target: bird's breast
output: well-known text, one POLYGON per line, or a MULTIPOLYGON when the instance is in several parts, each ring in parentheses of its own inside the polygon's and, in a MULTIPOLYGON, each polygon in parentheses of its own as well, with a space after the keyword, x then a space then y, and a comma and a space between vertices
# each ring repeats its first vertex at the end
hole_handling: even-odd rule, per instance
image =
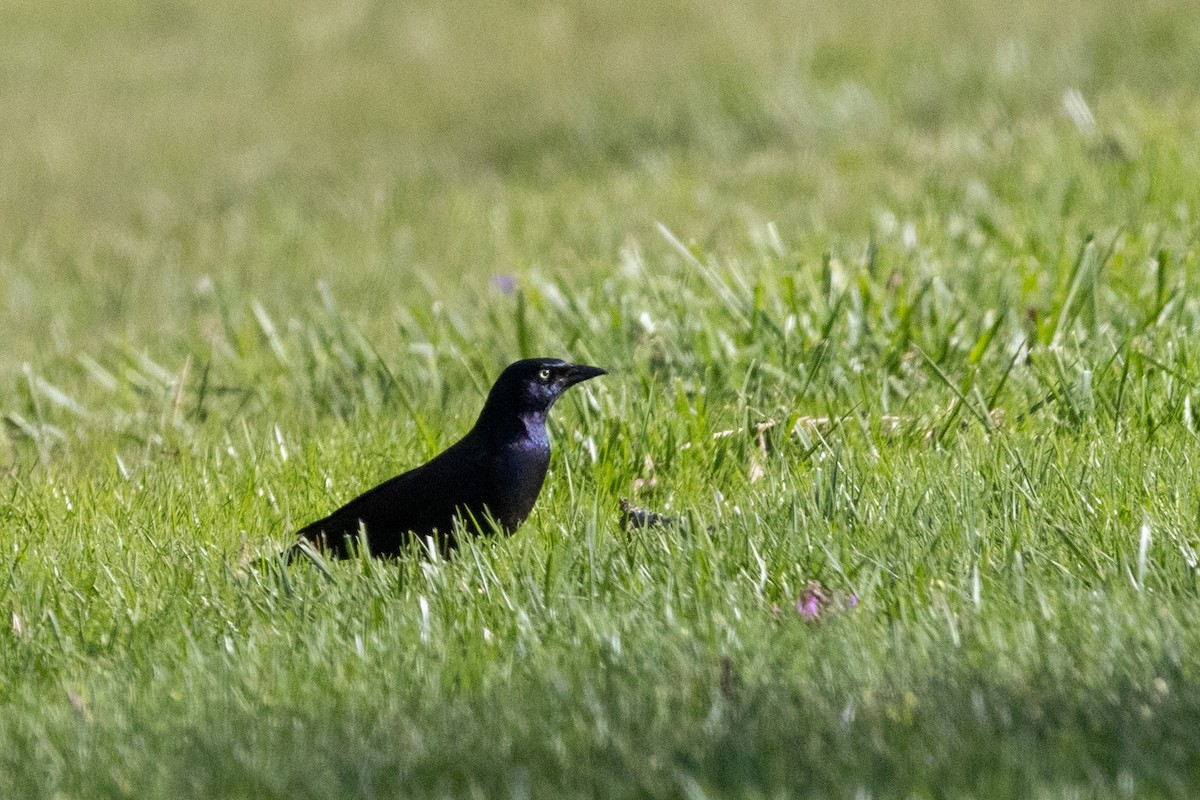
POLYGON ((548 441, 537 441, 527 439, 512 443, 502 449, 493 467, 493 497, 489 505, 494 516, 507 528, 512 529, 520 525, 531 511, 538 497, 549 465, 550 449, 548 441))

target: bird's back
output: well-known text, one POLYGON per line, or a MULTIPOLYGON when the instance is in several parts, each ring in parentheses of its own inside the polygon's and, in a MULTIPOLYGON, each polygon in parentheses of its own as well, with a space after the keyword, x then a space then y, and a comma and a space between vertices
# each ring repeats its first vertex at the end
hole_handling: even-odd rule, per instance
POLYGON ((549 461, 549 446, 496 445, 474 431, 427 463, 395 477, 363 493, 327 517, 303 528, 298 535, 318 543, 335 556, 347 556, 347 538, 356 539, 361 526, 366 531, 367 543, 373 555, 398 556, 413 535, 422 538, 435 534, 442 548, 454 548, 454 521, 485 532, 489 529, 489 517, 507 531, 513 531, 530 513, 541 487, 549 461))

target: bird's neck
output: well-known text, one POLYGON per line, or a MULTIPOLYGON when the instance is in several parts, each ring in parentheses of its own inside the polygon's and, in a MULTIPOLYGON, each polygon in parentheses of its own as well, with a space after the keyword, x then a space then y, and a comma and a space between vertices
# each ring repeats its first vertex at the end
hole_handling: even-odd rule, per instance
POLYGON ((547 417, 544 413, 531 413, 523 415, 517 417, 519 429, 523 431, 523 438, 538 448, 549 450, 549 439, 546 425, 547 417))
POLYGON ((497 444, 509 444, 523 442, 538 447, 549 447, 549 442, 546 426, 547 416, 544 411, 540 412, 531 411, 522 413, 486 407, 475 425, 474 433, 482 435, 497 444))

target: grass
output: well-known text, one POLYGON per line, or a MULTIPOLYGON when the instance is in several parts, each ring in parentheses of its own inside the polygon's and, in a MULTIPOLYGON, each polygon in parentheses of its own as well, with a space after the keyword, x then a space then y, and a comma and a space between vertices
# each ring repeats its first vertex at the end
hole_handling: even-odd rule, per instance
POLYGON ((71 8, 12 2, 0 35, 0 406, 6 434, 0 441, 0 795, 7 797, 1192 797, 1200 783, 1200 650, 1197 293, 1197 8, 1185 2, 1043 4, 758 2, 738 8, 675 0, 619 9, 498 2, 462 9, 436 4, 94 3, 71 8), (256 561, 288 544, 291 531, 359 491, 437 452, 469 427, 490 381, 508 360, 540 353, 599 363, 613 374, 573 391, 553 413, 554 462, 535 514, 514 538, 472 543, 454 558, 282 568, 256 561), (859 603, 807 623, 794 606, 812 580, 859 603), (621 531, 619 498, 685 519, 682 527, 621 531))

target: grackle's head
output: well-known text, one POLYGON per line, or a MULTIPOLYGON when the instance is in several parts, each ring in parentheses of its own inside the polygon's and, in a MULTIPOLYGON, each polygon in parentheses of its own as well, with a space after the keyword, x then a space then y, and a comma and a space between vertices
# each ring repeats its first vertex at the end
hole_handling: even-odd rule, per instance
POLYGON ((514 362, 503 371, 491 389, 485 408, 521 415, 530 414, 545 414, 559 397, 570 387, 583 381, 606 374, 606 370, 588 365, 576 364, 553 358, 534 358, 514 362))

